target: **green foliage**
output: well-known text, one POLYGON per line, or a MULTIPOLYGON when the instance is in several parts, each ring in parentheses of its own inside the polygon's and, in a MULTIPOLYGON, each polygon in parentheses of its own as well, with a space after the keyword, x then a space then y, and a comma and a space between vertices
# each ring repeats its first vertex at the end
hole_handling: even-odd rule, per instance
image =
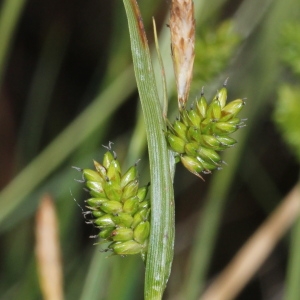
MULTIPOLYGON (((273 118, 281 133, 284 140, 290 147, 300 162, 300 118, 299 120, 300 112, 300 85, 284 83, 278 87, 278 99, 276 103, 273 118)), ((279 45, 281 58, 283 65, 288 67, 293 75, 291 79, 293 81, 299 81, 300 75, 300 37, 299 33, 300 27, 300 22, 287 22, 283 28, 279 40, 279 45)))
MULTIPOLYGON (((291 72, 289 79, 293 84, 287 82, 282 84, 278 88, 278 97, 273 114, 273 119, 283 138, 287 145, 294 154, 300 163, 300 86, 299 82, 300 68, 300 37, 299 35, 300 25, 299 21, 295 22, 287 22, 283 29, 279 38, 279 46, 281 55, 281 59, 283 63, 291 72), (294 83, 298 81, 298 85, 294 83)), ((298 216, 298 220, 294 226, 291 234, 289 259, 286 278, 285 299, 290 300, 299 298, 300 294, 299 282, 300 278, 300 257, 299 253, 300 237, 300 219, 298 216)))
POLYGON ((196 35, 195 55, 194 70, 194 75, 193 86, 199 86, 199 83, 207 82, 217 75, 221 73, 228 64, 241 40, 241 37, 237 33, 233 31, 233 20, 228 20, 223 22, 215 28, 200 27, 196 35))
POLYGON ((280 39, 281 57, 284 63, 298 76, 300 75, 300 34, 299 36, 300 29, 300 23, 298 22, 293 22, 287 24, 283 27, 280 39))
POLYGON ((285 84, 279 87, 278 92, 278 99, 276 103, 274 114, 274 119, 284 139, 296 156, 300 162, 300 86, 293 86, 285 84))

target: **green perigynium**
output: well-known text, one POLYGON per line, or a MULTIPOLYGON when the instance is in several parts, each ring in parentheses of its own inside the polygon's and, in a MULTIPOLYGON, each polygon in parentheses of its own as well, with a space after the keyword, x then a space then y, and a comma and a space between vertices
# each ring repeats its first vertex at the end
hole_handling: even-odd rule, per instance
POLYGON ((231 147, 236 143, 236 140, 228 136, 241 127, 245 126, 243 121, 237 116, 245 104, 244 100, 240 99, 234 100, 227 104, 227 90, 225 84, 221 89, 214 97, 209 106, 202 92, 200 99, 196 100, 189 111, 184 107, 181 108, 179 118, 172 123, 168 122, 168 129, 166 133, 166 137, 170 148, 174 151, 177 158, 190 172, 203 179, 199 173, 210 173, 212 170, 221 168, 222 161, 218 153, 219 152, 231 147))
POLYGON ((85 201, 88 211, 83 214, 90 214, 94 217, 90 222, 101 231, 96 237, 100 237, 104 241, 110 242, 106 251, 111 251, 115 254, 121 255, 140 254, 144 260, 147 252, 148 241, 150 230, 150 200, 146 199, 148 189, 148 185, 139 187, 138 173, 136 164, 132 166, 122 175, 120 165, 115 153, 108 147, 108 151, 104 154, 103 163, 94 161, 95 170, 89 169, 80 169, 83 175, 85 185, 88 190, 91 197, 85 201))

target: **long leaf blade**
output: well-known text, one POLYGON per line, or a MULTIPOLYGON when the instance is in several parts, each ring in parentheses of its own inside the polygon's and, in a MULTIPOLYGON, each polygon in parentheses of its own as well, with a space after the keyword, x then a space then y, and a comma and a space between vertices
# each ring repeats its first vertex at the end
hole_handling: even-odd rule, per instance
POLYGON ((164 135, 165 125, 162 115, 162 110, 158 95, 148 44, 144 29, 142 20, 136 0, 123 0, 127 16, 129 29, 134 68, 139 94, 144 116, 148 144, 151 178, 151 231, 146 265, 145 286, 145 299, 161 299, 164 290, 170 273, 173 256, 174 236, 174 197, 169 162, 168 151, 164 135))

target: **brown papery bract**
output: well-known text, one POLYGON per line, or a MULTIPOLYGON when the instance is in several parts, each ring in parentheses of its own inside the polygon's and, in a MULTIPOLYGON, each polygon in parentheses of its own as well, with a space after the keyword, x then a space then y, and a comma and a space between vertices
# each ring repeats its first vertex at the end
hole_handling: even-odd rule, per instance
POLYGON ((172 56, 178 95, 178 102, 179 110, 185 107, 187 101, 190 88, 190 84, 192 79, 193 68, 195 53, 194 49, 195 47, 195 29, 194 8, 194 4, 192 0, 173 0, 172 2, 170 20, 171 40, 172 56))

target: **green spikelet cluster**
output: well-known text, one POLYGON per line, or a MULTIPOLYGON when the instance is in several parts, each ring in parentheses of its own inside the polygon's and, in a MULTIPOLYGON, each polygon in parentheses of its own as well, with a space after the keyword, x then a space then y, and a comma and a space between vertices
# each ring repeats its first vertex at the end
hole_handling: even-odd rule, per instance
POLYGON ((119 255, 141 254, 144 260, 147 250, 147 246, 150 229, 150 200, 146 200, 146 196, 148 191, 148 186, 139 187, 138 173, 136 164, 131 167, 122 175, 120 165, 114 152, 107 151, 104 156, 102 165, 94 160, 95 170, 89 169, 83 169, 82 171, 85 184, 90 194, 91 198, 85 201, 88 212, 93 215, 93 219, 90 223, 95 224, 93 225, 101 230, 97 237, 110 243, 107 250, 119 255))
POLYGON ((180 112, 180 116, 173 124, 169 124, 166 136, 169 146, 176 154, 178 158, 187 169, 194 174, 203 179, 199 173, 203 172, 208 173, 215 169, 220 169, 222 161, 218 152, 231 147, 236 143, 236 140, 228 136, 239 128, 244 126, 243 121, 237 117, 245 103, 242 99, 235 100, 227 104, 227 91, 225 83, 221 90, 215 96, 209 106, 202 92, 200 99, 196 100, 191 109, 182 108, 180 112))

